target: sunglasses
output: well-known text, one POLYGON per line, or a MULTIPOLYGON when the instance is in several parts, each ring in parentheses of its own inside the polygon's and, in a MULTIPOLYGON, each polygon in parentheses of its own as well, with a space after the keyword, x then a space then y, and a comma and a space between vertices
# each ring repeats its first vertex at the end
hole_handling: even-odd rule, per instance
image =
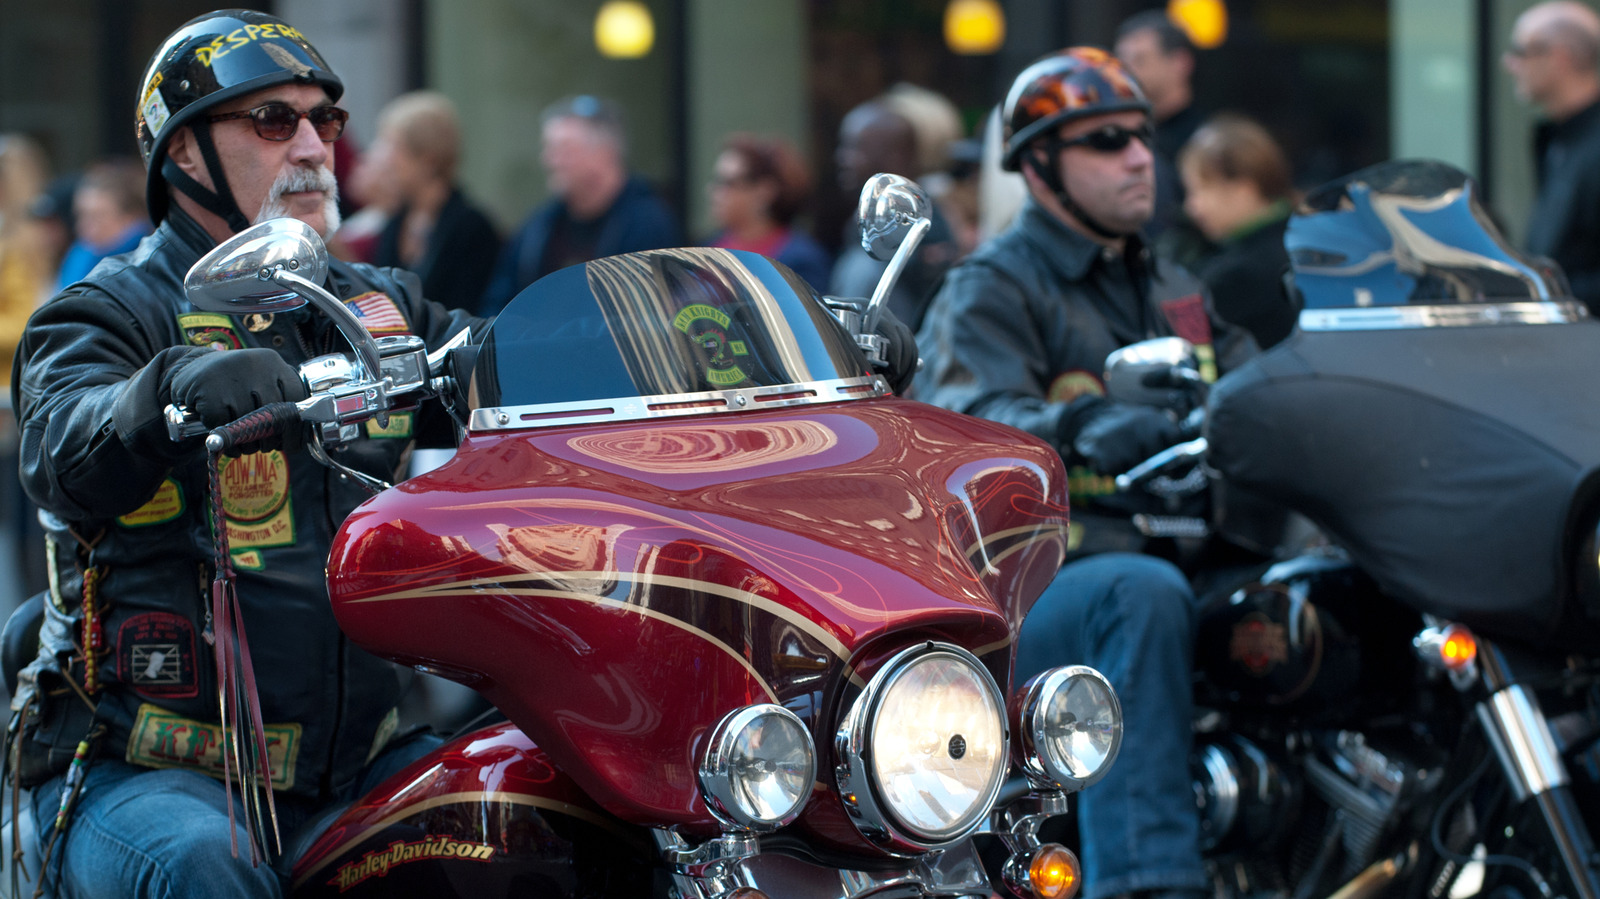
POLYGON ((1140 140, 1146 147, 1150 147, 1154 134, 1154 128, 1147 123, 1136 129, 1129 129, 1116 125, 1108 125, 1077 137, 1059 142, 1061 147, 1083 146, 1093 151, 1101 153, 1114 153, 1122 151, 1135 139, 1140 140))
POLYGON ((347 110, 334 106, 318 106, 303 112, 297 110, 285 103, 272 102, 247 110, 208 116, 210 122, 249 118, 257 135, 264 139, 274 141, 288 141, 295 136, 301 117, 309 120, 319 139, 325 142, 332 142, 341 136, 349 116, 347 110))

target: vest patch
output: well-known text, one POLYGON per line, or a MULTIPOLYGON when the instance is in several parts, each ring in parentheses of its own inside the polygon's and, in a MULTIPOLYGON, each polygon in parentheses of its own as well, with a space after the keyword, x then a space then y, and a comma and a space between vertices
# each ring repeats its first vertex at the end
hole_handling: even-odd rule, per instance
POLYGON ((235 327, 235 323, 231 316, 214 313, 180 313, 177 317, 180 328, 183 332, 188 343, 195 346, 208 346, 219 349, 239 349, 242 345, 242 341, 235 327))
POLYGON ((294 523, 286 459, 280 451, 222 458, 219 479, 222 495, 221 501, 231 549, 237 550, 292 545, 295 541, 294 523))
POLYGON ((124 527, 133 528, 144 527, 172 521, 182 515, 185 509, 183 494, 180 486, 174 479, 168 478, 162 482, 152 499, 134 511, 118 517, 117 522, 124 527))
POLYGON ((368 292, 347 300, 346 305, 368 331, 374 335, 397 334, 411 334, 410 326, 396 305, 387 295, 379 292, 368 292))
POLYGON ((1105 389, 1099 378, 1090 372, 1079 369, 1063 372, 1055 377, 1049 387, 1047 398, 1051 403, 1069 403, 1084 395, 1105 396, 1105 389))
POLYGON ((413 434, 413 413, 394 413, 389 416, 389 423, 387 427, 380 427, 375 419, 368 419, 365 424, 367 437, 377 439, 410 439, 413 434))
MULTIPOLYGON (((125 762, 155 768, 188 768, 218 779, 223 779, 222 744, 228 732, 219 724, 188 719, 149 703, 142 703, 139 708, 131 732, 125 756, 125 762)), ((296 765, 302 737, 302 724, 268 724, 263 727, 267 748, 267 766, 274 790, 288 790, 294 786, 296 765)))
POLYGON ((117 635, 117 668, 119 679, 142 695, 153 698, 194 698, 199 689, 196 673, 196 644, 193 624, 181 615, 163 612, 150 612, 133 616, 122 624, 117 635))

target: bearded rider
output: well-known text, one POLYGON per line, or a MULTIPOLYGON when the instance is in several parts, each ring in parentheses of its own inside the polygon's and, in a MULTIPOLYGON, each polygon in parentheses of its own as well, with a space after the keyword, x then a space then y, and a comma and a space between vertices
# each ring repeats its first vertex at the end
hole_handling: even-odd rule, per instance
POLYGON ((916 399, 1019 427, 1056 446, 1069 470, 1072 513, 1069 560, 1029 613, 1019 636, 1015 678, 1019 682, 1054 664, 1089 664, 1107 674, 1123 705, 1125 736, 1118 762, 1103 781, 1080 796, 1086 899, 1155 894, 1196 895, 1207 885, 1199 854, 1199 824, 1189 781, 1191 658, 1198 603, 1182 573, 1167 561, 1147 555, 1110 485, 1113 476, 1184 437, 1168 411, 1108 400, 1101 379, 1108 353, 1137 340, 1176 334, 1193 342, 1210 373, 1253 352, 1253 341, 1216 320, 1199 281, 1148 252, 1138 233, 1153 214, 1155 190, 1150 103, 1117 60, 1100 50, 1081 46, 1043 57, 1017 76, 1003 105, 1004 168, 1023 173, 1030 194, 1016 221, 948 274, 918 337, 926 365, 913 384, 916 399))
MULTIPOLYGON (((147 203, 157 229, 135 251, 107 261, 33 315, 17 352, 12 395, 23 433, 21 479, 47 520, 51 575, 38 656, 22 671, 14 712, 14 778, 29 794, 50 859, 44 885, 66 896, 280 896, 284 888, 272 867, 253 864, 239 799, 225 788, 209 586, 214 574, 209 468, 201 437, 172 442, 163 420, 167 404, 181 404, 214 428, 270 403, 306 397, 296 365, 344 346, 329 317, 313 309, 236 317, 198 311, 185 300, 184 275, 209 249, 256 221, 293 216, 325 236, 338 227, 337 184, 330 168, 332 143, 343 131, 342 82, 300 32, 271 15, 226 9, 193 19, 168 37, 147 66, 137 97, 136 135, 148 172, 147 203)), ((334 531, 367 493, 316 463, 291 431, 219 460, 219 503, 254 668, 279 833, 288 834, 332 805, 355 798, 437 744, 437 737, 395 734, 403 670, 352 645, 337 629, 323 573, 334 531)), ((416 334, 432 349, 482 321, 426 300, 411 273, 333 260, 325 284, 375 335, 416 334)), ((338 453, 343 465, 382 479, 396 478, 418 438, 448 442, 454 434, 441 410, 394 414, 338 453)), ((890 340, 890 383, 908 380, 917 358, 909 332, 892 318, 879 327, 890 340)))

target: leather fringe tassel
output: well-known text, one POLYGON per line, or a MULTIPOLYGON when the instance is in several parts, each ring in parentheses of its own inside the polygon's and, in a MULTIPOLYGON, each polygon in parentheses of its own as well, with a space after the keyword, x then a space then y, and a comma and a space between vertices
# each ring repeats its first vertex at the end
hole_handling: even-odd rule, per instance
MULTIPOLYGON (((237 777, 244 826, 250 845, 252 865, 258 865, 270 858, 265 838, 269 822, 273 852, 281 853, 281 841, 273 796, 272 779, 260 703, 243 617, 236 592, 219 482, 220 453, 208 452, 208 457, 215 558, 215 571, 205 636, 213 646, 217 673, 219 708, 224 735, 222 748, 225 786, 231 795, 237 777)), ((229 802, 230 842, 234 856, 238 857, 233 803, 229 802)))

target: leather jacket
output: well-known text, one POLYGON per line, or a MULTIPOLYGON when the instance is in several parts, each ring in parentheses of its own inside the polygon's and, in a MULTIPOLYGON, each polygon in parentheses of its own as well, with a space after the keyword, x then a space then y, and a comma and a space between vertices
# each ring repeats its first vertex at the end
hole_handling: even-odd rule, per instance
POLYGON ((912 398, 1022 429, 1056 447, 1068 465, 1074 525, 1068 548, 1084 552, 1140 549, 1109 478, 1095 475, 1074 457, 1072 425, 1080 401, 1097 402, 1105 393, 1103 374, 1107 356, 1116 349, 1147 338, 1178 335, 1195 344, 1203 375, 1210 379, 1256 352, 1250 335, 1219 320, 1202 283, 1179 266, 1156 259, 1138 237, 1129 237, 1124 253, 1113 252, 1066 226, 1030 198, 1012 225, 950 271, 932 303, 917 340, 924 364, 912 387, 912 398), (1108 520, 1096 522, 1095 510, 1110 512, 1108 520))
MULTIPOLYGON (((59 772, 86 730, 85 705, 63 681, 69 677, 95 700, 94 718, 108 727, 99 753, 154 767, 192 767, 220 776, 218 697, 212 651, 206 641, 213 560, 208 465, 198 437, 174 445, 160 417, 173 362, 194 346, 272 347, 291 365, 348 348, 329 320, 309 307, 270 316, 227 316, 201 312, 186 302, 182 278, 214 242, 192 219, 176 209, 134 252, 110 260, 34 314, 18 349, 13 394, 23 435, 21 474, 26 491, 44 509, 52 580, 39 656, 24 670, 15 710, 36 694, 40 702, 23 750, 51 772, 59 772), (84 664, 85 635, 96 663, 84 664)), ((344 518, 368 494, 299 450, 223 459, 220 498, 269 741, 275 788, 298 796, 324 797, 349 785, 394 731, 404 671, 349 643, 333 618, 323 576, 332 537, 344 518)), ((477 319, 423 300, 416 277, 401 271, 334 261, 326 285, 379 334, 414 333, 433 348, 477 319)), ((401 473, 416 435, 430 424, 408 412, 336 453, 344 464, 387 480, 401 473)))

